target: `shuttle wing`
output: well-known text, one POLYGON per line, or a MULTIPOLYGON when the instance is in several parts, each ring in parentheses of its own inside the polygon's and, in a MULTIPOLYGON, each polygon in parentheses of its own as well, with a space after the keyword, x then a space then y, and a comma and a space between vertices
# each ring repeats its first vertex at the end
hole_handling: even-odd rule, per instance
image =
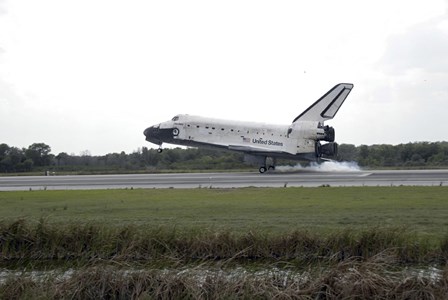
POLYGON ((268 154, 266 155, 273 154, 290 154, 284 151, 277 151, 270 148, 259 147, 249 146, 233 145, 229 145, 227 148, 230 150, 239 151, 247 153, 258 154, 268 154))
POLYGON ((257 147, 249 146, 233 145, 229 145, 228 148, 230 150, 240 151, 247 152, 272 152, 272 149, 257 147))
POLYGON ((294 119, 293 123, 297 121, 315 121, 322 122, 326 120, 332 119, 336 114, 350 92, 353 87, 353 84, 347 83, 340 83, 331 89, 313 104, 301 114, 294 119))

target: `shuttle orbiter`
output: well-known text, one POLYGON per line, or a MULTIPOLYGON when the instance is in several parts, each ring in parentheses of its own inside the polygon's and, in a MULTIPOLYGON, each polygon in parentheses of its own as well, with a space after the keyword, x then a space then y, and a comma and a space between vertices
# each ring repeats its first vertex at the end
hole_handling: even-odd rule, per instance
POLYGON ((351 83, 340 83, 331 89, 307 109, 293 120, 290 125, 274 125, 262 123, 222 120, 183 114, 177 115, 170 120, 147 128, 144 132, 147 141, 159 145, 159 153, 163 143, 167 143, 195 147, 209 147, 241 152, 245 153, 245 162, 258 165, 260 174, 275 168, 275 163, 277 158, 300 160, 318 161, 322 158, 335 156, 337 152, 337 143, 335 143, 335 130, 329 126, 325 126, 324 122, 333 118, 336 114, 353 87, 351 83))

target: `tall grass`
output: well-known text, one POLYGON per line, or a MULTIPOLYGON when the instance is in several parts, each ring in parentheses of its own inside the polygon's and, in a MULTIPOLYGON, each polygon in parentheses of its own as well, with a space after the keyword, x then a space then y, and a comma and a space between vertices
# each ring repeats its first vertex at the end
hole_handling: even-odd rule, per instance
POLYGON ((443 299, 448 293, 448 267, 440 265, 448 261, 448 236, 431 243, 402 228, 390 228, 348 229, 324 235, 304 230, 295 230, 279 234, 253 231, 242 233, 229 230, 184 230, 173 227, 153 227, 128 225, 112 226, 90 223, 69 223, 62 225, 47 223, 43 218, 38 222, 30 222, 20 219, 13 222, 0 221, 0 266, 15 267, 20 270, 43 268, 42 275, 37 276, 35 272, 26 272, 13 271, 9 277, 0 274, 0 299, 62 299, 174 299, 331 299, 443 299), (401 266, 411 264, 437 263, 442 271, 429 276, 423 276, 418 272, 407 271, 401 266), (48 272, 48 268, 60 270, 48 272))
POLYGON ((173 227, 165 227, 151 228, 131 225, 113 226, 94 224, 69 223, 65 225, 48 224, 43 219, 33 223, 20 219, 13 222, 0 221, 0 264, 12 263, 22 265, 33 263, 52 261, 56 263, 91 263, 111 260, 132 263, 138 262, 150 265, 188 263, 245 261, 261 263, 265 261, 269 263, 286 262, 297 264, 308 264, 312 262, 338 262, 353 258, 365 260, 385 252, 398 263, 442 263, 448 261, 448 236, 436 242, 429 242, 401 228, 384 228, 376 227, 358 230, 345 230, 323 235, 304 230, 299 230, 278 234, 269 234, 253 231, 242 233, 229 230, 184 230, 173 227))
POLYGON ((247 272, 243 270, 228 272, 217 269, 213 270, 196 269, 184 270, 177 269, 163 270, 128 270, 110 266, 106 267, 87 267, 67 275, 55 274, 38 279, 26 274, 12 276, 0 284, 0 299, 40 298, 45 299, 208 299, 403 299, 444 299, 448 293, 448 273, 447 269, 440 275, 430 278, 407 272, 390 270, 381 257, 362 262, 354 260, 341 262, 328 268, 312 272, 307 271, 282 273, 276 272, 247 272))

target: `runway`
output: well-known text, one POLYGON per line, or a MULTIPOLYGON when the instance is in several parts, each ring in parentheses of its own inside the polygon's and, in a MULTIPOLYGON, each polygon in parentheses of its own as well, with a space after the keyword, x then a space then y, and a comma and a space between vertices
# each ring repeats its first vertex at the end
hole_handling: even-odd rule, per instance
POLYGON ((77 190, 143 188, 222 188, 255 187, 307 187, 330 186, 334 187, 345 186, 398 186, 402 185, 413 186, 448 186, 448 170, 397 170, 391 171, 367 170, 347 172, 323 172, 302 170, 293 172, 276 172, 261 174, 253 172, 239 173, 187 173, 165 174, 137 174, 115 175, 89 175, 67 176, 26 176, 0 177, 0 191, 29 190, 77 190))

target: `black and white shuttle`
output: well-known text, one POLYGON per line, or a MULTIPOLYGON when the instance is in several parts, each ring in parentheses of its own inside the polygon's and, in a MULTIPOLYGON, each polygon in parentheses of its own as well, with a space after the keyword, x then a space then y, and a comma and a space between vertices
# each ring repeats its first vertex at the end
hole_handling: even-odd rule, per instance
POLYGON ((275 169, 276 158, 300 160, 319 161, 323 158, 329 158, 337 155, 337 143, 335 143, 335 129, 323 123, 333 118, 353 88, 353 84, 347 83, 340 83, 331 89, 307 109, 299 115, 288 125, 276 125, 261 123, 226 120, 195 116, 183 114, 177 115, 170 120, 147 128, 144 132, 147 141, 159 145, 159 152, 161 152, 163 143, 195 147, 209 147, 241 152, 245 153, 245 161, 258 166, 260 173, 275 169))

